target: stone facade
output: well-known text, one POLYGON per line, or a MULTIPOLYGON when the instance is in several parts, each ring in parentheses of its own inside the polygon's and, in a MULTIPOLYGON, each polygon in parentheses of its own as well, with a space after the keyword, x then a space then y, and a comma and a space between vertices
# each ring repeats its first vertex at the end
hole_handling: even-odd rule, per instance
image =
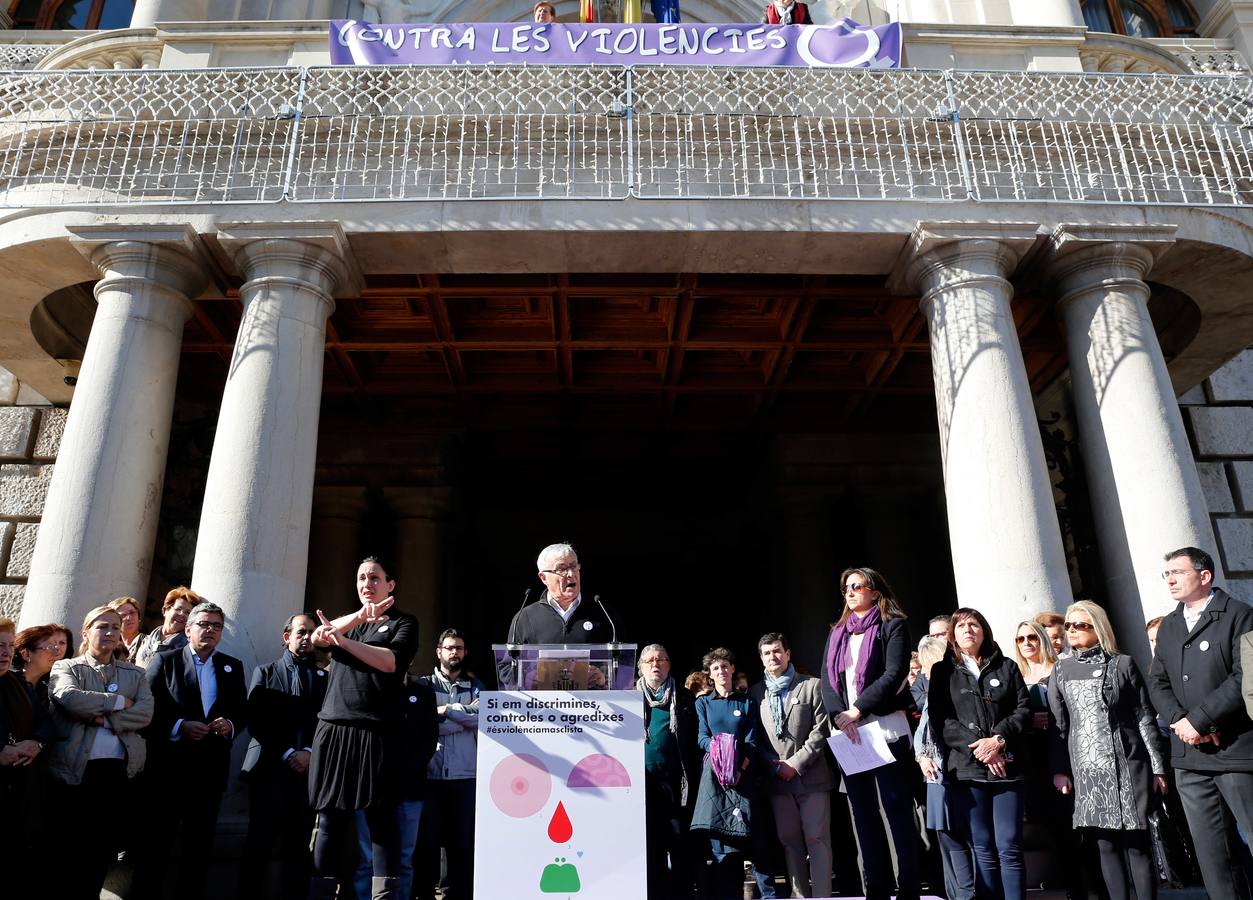
POLYGON ((1192 444, 1228 583, 1236 595, 1253 603, 1253 348, 1248 348, 1183 396, 1180 402, 1184 406, 1192 444))
POLYGON ((36 538, 54 468, 54 462, 68 410, 46 406, 17 406, 21 385, 9 371, 0 368, 0 615, 16 618, 21 608, 36 538))

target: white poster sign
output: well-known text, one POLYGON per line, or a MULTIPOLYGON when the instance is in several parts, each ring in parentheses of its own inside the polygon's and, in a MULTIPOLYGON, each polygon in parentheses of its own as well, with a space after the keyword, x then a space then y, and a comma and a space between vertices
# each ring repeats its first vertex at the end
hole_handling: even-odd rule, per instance
POLYGON ((612 900, 646 896, 646 879, 642 695, 636 691, 499 691, 480 694, 476 811, 474 888, 476 897, 541 898, 545 900, 612 900))

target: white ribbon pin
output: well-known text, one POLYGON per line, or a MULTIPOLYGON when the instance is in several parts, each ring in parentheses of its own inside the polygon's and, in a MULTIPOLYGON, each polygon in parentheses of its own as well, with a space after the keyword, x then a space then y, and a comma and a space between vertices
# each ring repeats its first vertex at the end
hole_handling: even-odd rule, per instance
POLYGON ((386 625, 382 625, 379 629, 379 634, 386 633, 389 629, 390 628, 386 625))
POLYGON ((416 703, 418 699, 416 695, 410 695, 409 700, 410 703, 416 703))
POLYGON ((996 678, 989 679, 989 685, 992 687, 999 687, 1001 684, 1000 680, 996 678))
POLYGON ((117 692, 118 688, 118 684, 116 682, 112 682, 107 685, 107 691, 112 693, 117 692))
POLYGON ((594 624, 590 621, 583 621, 583 628, 585 631, 589 631, 593 630, 594 624))
POLYGON ((740 717, 742 712, 738 709, 734 710, 733 711, 733 715, 736 717, 740 717))
POLYGON ((1206 639, 1200 643, 1200 650, 1203 652, 1209 650, 1210 644, 1206 639))
POLYGON ((229 664, 225 664, 223 668, 224 672, 228 673, 232 672, 232 666, 229 664))
POLYGON ((319 677, 324 677, 326 673, 325 672, 325 671, 321 669, 317 669, 316 672, 319 677))

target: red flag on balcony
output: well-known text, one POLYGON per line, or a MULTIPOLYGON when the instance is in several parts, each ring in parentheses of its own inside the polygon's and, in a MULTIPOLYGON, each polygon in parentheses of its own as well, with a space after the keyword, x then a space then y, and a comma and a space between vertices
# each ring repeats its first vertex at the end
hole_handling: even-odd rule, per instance
POLYGON ((585 23, 593 23, 597 21, 597 0, 580 0, 580 22, 585 23))

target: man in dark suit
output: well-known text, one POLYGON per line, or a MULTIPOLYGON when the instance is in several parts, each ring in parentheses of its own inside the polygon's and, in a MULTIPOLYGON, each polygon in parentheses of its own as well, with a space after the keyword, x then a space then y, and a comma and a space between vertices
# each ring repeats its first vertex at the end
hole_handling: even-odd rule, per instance
POLYGON ((225 625, 224 611, 208 600, 195 607, 186 625, 187 645, 160 652, 149 664, 146 675, 155 701, 153 720, 144 733, 148 743, 151 784, 171 789, 168 801, 153 818, 152 827, 136 871, 136 895, 147 900, 161 896, 174 842, 179 837, 178 898, 202 898, 221 798, 228 781, 232 741, 246 725, 246 696, 243 666, 239 660, 216 650, 225 625))
POLYGON ((308 800, 308 771, 313 738, 328 679, 325 671, 318 667, 311 636, 319 623, 306 614, 296 614, 289 619, 283 630, 284 653, 276 661, 255 668, 249 686, 247 712, 252 737, 240 774, 249 783, 250 815, 236 896, 243 898, 276 896, 269 890, 268 863, 277 840, 281 855, 281 888, 277 895, 292 900, 306 897, 311 870, 310 839, 316 819, 308 800))
POLYGON ((1147 686, 1161 721, 1170 729, 1171 763, 1176 772, 1177 789, 1193 839, 1206 890, 1213 900, 1247 900, 1252 894, 1235 825, 1237 821, 1247 834, 1253 834, 1253 727, 1241 695, 1242 667, 1238 648, 1243 635, 1253 630, 1253 608, 1213 586, 1214 564, 1208 552, 1188 547, 1166 554, 1164 577, 1178 607, 1161 621, 1147 686))

